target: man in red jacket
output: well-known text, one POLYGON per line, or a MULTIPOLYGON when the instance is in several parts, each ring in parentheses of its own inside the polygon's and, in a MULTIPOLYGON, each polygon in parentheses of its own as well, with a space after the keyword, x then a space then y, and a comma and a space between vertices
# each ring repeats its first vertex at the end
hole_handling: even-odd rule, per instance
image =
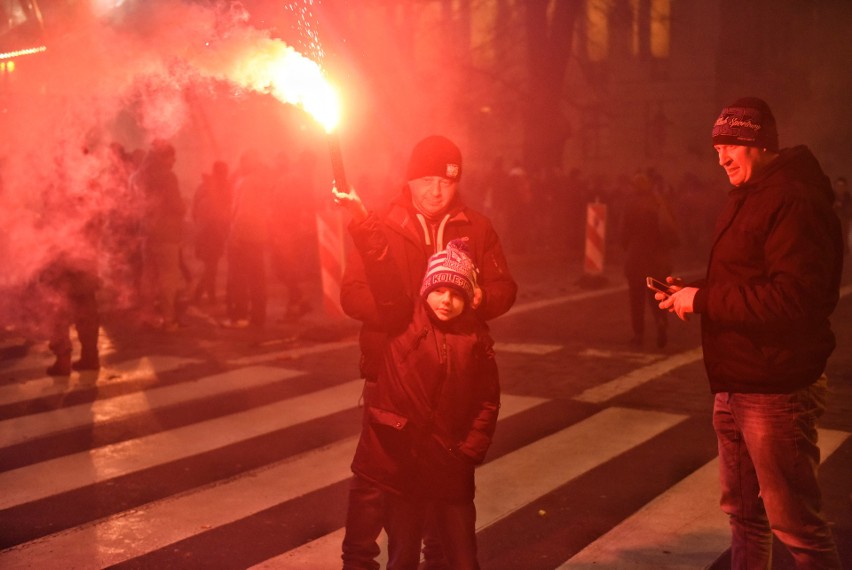
POLYGON ((837 304, 843 255, 839 223, 832 211, 832 187, 813 154, 804 146, 779 149, 775 119, 766 102, 756 98, 743 98, 724 108, 713 128, 713 143, 731 184, 727 203, 718 220, 705 280, 687 287, 669 276, 671 295, 657 294, 660 308, 674 312, 683 320, 691 313, 700 313, 705 366, 715 400, 713 421, 718 441, 722 495, 721 506, 731 519, 733 568, 770 568, 773 533, 788 548, 799 568, 840 569, 840 561, 830 529, 820 513, 821 497, 817 479, 819 456, 816 422, 825 409, 826 387, 825 365, 836 344, 828 319, 837 304))
MULTIPOLYGON (((471 305, 477 318, 487 321, 507 312, 515 301, 517 285, 512 277, 499 239, 489 219, 464 205, 458 190, 462 167, 461 151, 446 137, 434 135, 419 141, 413 149, 406 170, 406 183, 387 209, 378 215, 380 230, 387 239, 389 255, 394 259, 406 295, 413 299, 418 297, 430 256, 443 250, 452 239, 466 239, 471 259, 480 270, 471 305)), ((355 252, 348 259, 341 286, 341 305, 346 314, 363 323, 360 335, 361 354, 360 371, 365 380, 364 396, 365 408, 370 404, 387 339, 382 323, 376 321, 376 300, 371 290, 360 255, 355 252)), ((376 569, 380 566, 374 560, 380 551, 375 541, 381 531, 384 490, 356 476, 350 489, 349 508, 343 547, 344 569, 376 569)))

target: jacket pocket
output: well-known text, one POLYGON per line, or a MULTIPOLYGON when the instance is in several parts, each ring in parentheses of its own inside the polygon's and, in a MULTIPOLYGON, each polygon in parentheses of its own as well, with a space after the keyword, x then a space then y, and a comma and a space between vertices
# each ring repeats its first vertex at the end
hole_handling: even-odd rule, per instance
POLYGON ((372 423, 390 427, 400 431, 403 430, 408 423, 408 419, 405 417, 396 413, 371 406, 369 406, 368 409, 369 421, 372 423))

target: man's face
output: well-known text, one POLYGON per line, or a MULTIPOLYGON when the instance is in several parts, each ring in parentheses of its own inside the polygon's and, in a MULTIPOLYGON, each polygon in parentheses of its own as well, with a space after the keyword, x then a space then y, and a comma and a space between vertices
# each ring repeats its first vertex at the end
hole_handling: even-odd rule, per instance
POLYGON ((750 180, 774 157, 757 147, 736 145, 713 145, 719 157, 719 163, 725 170, 731 184, 736 187, 743 185, 750 180))
POLYGON ((438 319, 442 321, 448 321, 458 316, 463 312, 465 305, 465 297, 458 291, 450 287, 438 287, 427 294, 426 301, 438 319))
POLYGON ((438 215, 444 213, 456 194, 458 183, 440 176, 428 176, 407 181, 411 191, 412 201, 417 209, 431 216, 438 215))

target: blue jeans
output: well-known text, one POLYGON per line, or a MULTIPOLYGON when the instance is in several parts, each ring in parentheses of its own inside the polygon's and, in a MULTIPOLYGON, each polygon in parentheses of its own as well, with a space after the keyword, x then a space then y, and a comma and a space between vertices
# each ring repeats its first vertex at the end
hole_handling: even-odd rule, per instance
POLYGON ((817 479, 820 452, 817 443, 816 421, 824 412, 827 380, 824 375, 810 387, 786 394, 717 393, 715 397, 713 423, 717 436, 720 462, 721 508, 729 516, 732 533, 732 569, 770 569, 773 534, 788 548, 800 569, 841 569, 838 553, 829 527, 821 515, 821 496, 817 479))

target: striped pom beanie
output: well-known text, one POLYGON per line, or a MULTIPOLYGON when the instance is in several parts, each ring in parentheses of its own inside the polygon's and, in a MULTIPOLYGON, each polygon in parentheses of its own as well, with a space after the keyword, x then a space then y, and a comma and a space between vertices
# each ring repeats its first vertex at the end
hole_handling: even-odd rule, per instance
POLYGON ((477 270, 469 255, 469 249, 466 242, 460 239, 454 239, 449 242, 446 249, 431 256, 428 262, 427 269, 420 292, 421 296, 426 297, 431 291, 440 287, 452 287, 461 292, 468 303, 472 301, 477 280, 477 270))

